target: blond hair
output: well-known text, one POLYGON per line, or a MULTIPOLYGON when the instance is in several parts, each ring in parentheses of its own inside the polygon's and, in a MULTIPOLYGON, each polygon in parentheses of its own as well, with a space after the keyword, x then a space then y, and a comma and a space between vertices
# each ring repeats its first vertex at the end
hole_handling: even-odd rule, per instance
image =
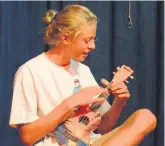
POLYGON ((45 34, 44 39, 47 44, 53 45, 57 46, 61 41, 61 37, 60 37, 63 33, 67 33, 71 39, 73 39, 80 34, 84 23, 93 24, 97 25, 97 19, 96 15, 91 12, 88 8, 80 5, 69 5, 64 8, 64 9, 59 12, 58 12, 54 10, 49 10, 47 11, 45 16, 43 19, 47 26, 45 30, 45 34))

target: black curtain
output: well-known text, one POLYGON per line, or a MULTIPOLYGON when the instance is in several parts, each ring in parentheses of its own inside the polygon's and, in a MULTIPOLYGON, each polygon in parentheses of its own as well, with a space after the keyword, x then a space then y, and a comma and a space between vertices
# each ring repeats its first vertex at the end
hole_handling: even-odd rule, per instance
MULTIPOLYGON (((156 116, 158 121, 156 130, 155 130, 144 139, 140 146, 163 146, 164 140, 164 112, 164 97, 163 99, 164 92, 163 90, 164 86, 164 71, 163 73, 164 61, 163 51, 164 43, 164 1, 134 1, 130 2, 132 21, 132 28, 128 27, 129 1, 68 1, 44 1, 40 2, 30 1, 25 1, 9 2, 1 1, 0 4, 0 82, 0 136, 1 146, 22 146, 17 130, 13 129, 8 126, 12 94, 13 78, 16 71, 21 64, 39 54, 47 49, 42 39, 43 38, 45 24, 41 21, 47 9, 52 8, 58 10, 69 4, 81 4, 88 7, 97 15, 99 20, 97 34, 96 50, 90 55, 84 63, 89 65, 96 79, 101 86, 100 79, 105 78, 110 81, 112 78, 112 72, 116 70, 116 67, 125 64, 131 67, 134 71, 134 80, 130 80, 128 87, 131 93, 131 98, 123 110, 116 126, 121 124, 134 112, 139 109, 144 108, 150 109, 156 116)), ((110 97, 108 102, 112 103, 114 97, 110 97)))

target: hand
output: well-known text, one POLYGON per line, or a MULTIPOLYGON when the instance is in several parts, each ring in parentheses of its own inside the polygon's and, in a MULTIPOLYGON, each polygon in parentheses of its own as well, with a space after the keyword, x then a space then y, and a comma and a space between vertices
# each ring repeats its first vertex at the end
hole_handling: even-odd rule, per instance
POLYGON ((100 81, 104 84, 102 85, 108 86, 108 88, 110 91, 115 97, 117 99, 120 101, 126 101, 130 98, 130 94, 128 89, 126 85, 125 86, 124 82, 112 83, 111 85, 107 80, 103 79, 100 81))
POLYGON ((97 86, 91 86, 93 87, 88 87, 81 89, 81 90, 70 97, 66 99, 66 103, 68 104, 70 108, 75 108, 81 106, 87 106, 93 103, 102 103, 104 102, 104 98, 95 98, 96 95, 100 94, 106 90, 102 88, 97 86))

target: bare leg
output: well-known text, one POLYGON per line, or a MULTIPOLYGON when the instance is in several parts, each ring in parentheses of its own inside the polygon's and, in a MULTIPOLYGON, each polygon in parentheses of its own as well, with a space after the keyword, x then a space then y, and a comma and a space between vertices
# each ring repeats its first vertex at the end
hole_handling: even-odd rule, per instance
POLYGON ((106 134, 102 137, 94 142, 92 145, 93 146, 137 146, 144 138, 148 133, 155 129, 156 125, 156 119, 152 112, 146 109, 142 109, 137 111, 128 118, 128 120, 119 127, 111 132, 110 132, 106 134))

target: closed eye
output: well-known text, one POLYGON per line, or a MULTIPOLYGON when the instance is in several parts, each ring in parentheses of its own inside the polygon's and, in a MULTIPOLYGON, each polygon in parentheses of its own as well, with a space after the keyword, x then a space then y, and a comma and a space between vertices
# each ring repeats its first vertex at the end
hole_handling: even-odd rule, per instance
POLYGON ((97 42, 96 41, 99 39, 95 38, 91 38, 87 40, 85 40, 85 43, 89 43, 91 41, 97 42))

